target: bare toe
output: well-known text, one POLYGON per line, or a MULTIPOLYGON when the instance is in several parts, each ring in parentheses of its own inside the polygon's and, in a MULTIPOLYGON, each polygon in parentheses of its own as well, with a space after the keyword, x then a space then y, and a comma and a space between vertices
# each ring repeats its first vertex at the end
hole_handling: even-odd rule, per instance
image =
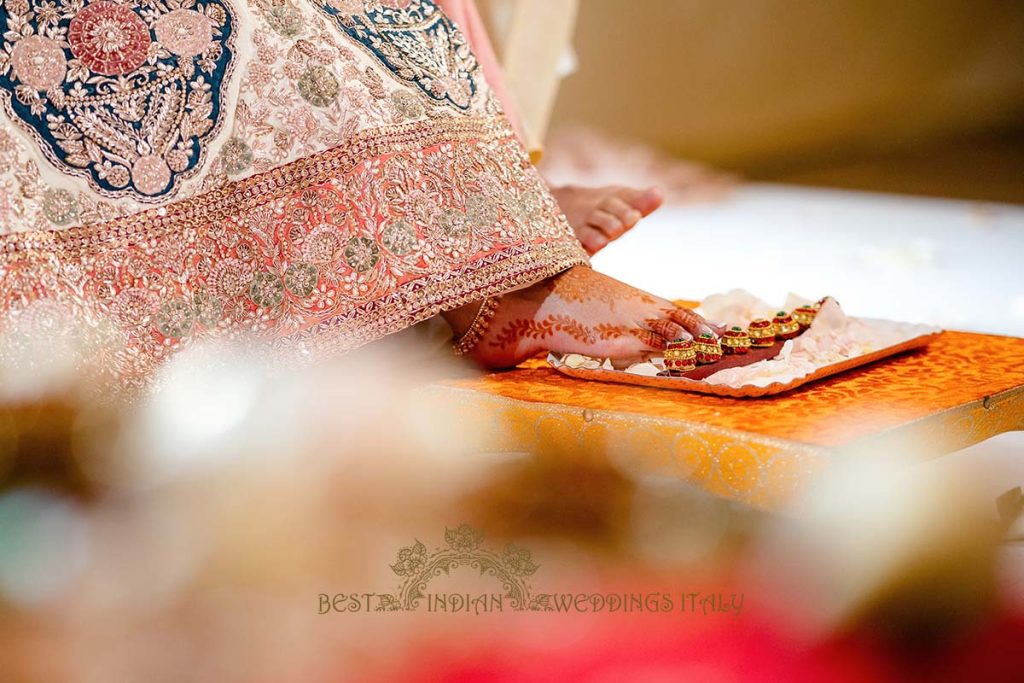
POLYGON ((668 342, 681 339, 691 339, 692 335, 687 332, 680 324, 664 318, 658 318, 645 320, 645 326, 668 342))
POLYGON ((682 307, 677 307, 666 312, 669 318, 683 327, 692 335, 696 337, 705 334, 710 334, 718 336, 714 328, 701 316, 690 309, 682 307))
POLYGON ((615 239, 625 232, 626 227, 616 215, 602 209, 598 209, 591 213, 588 219, 588 225, 598 229, 606 235, 611 240, 615 239))
POLYGON ((635 208, 618 196, 612 196, 605 199, 600 205, 600 209, 617 217, 626 230, 631 229, 643 217, 639 210, 635 208))
POLYGON ((599 229, 587 225, 577 231, 577 236, 581 243, 589 254, 592 255, 604 248, 611 241, 606 234, 599 229))
POLYGON ((644 216, 648 216, 660 207, 664 200, 664 196, 660 189, 656 187, 652 187, 641 190, 637 189, 624 188, 618 195, 619 197, 644 216))
POLYGON ((637 189, 620 186, 610 186, 595 188, 573 186, 553 187, 551 191, 577 236, 592 255, 636 225, 644 217, 656 210, 665 199, 658 188, 637 189), (605 239, 587 238, 587 230, 595 230, 605 234, 605 239))

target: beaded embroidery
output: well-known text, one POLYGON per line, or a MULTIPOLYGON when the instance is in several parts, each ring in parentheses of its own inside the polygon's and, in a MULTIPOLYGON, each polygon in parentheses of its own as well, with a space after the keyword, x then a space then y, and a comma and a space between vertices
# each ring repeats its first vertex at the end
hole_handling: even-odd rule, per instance
POLYGON ((465 39, 448 17, 430 0, 310 0, 316 7, 333 20, 342 31, 376 57, 398 78, 413 85, 435 102, 466 112, 471 108, 474 98, 481 89, 477 81, 478 63, 465 39))
POLYGON ((308 360, 352 349, 439 313, 540 280, 587 260, 551 195, 537 191, 543 183, 503 119, 459 118, 438 122, 420 122, 359 133, 342 146, 176 203, 89 227, 0 235, 0 366, 25 346, 35 348, 50 337, 85 328, 104 338, 90 347, 89 362, 99 364, 125 384, 141 389, 168 355, 200 340, 260 339, 276 357, 308 360))
POLYGON ((194 175, 203 164, 205 152, 224 117, 224 96, 235 59, 236 17, 227 0, 185 0, 175 3, 147 0, 126 4, 97 0, 84 5, 78 0, 0 0, 0 29, 4 37, 0 57, 0 99, 8 117, 34 138, 48 160, 64 173, 86 178, 90 186, 102 195, 159 203, 174 195, 181 181, 194 175))
MULTIPOLYGON (((146 388, 166 358, 194 344, 251 340, 273 359, 304 362, 360 346, 447 310, 524 286, 586 261, 584 253, 499 110, 464 39, 433 3, 422 0, 329 0, 343 18, 318 16, 320 4, 254 0, 262 13, 235 17, 221 0, 180 0, 160 5, 73 0, 0 0, 0 27, 21 33, 0 45, 0 93, 13 108, 44 107, 31 121, 44 121, 64 92, 62 115, 81 117, 96 109, 138 132, 169 91, 185 97, 177 77, 193 66, 189 83, 204 78, 205 87, 188 93, 182 117, 196 97, 211 107, 204 136, 192 130, 196 166, 178 170, 167 153, 120 164, 127 184, 118 196, 108 176, 88 179, 124 201, 105 203, 61 185, 47 186, 13 126, 0 126, 0 161, 20 169, 0 179, 0 227, 0 261, 0 368, 19 364, 23 352, 44 350, 49 339, 62 349, 67 336, 83 334, 77 365, 98 369, 126 389, 146 388), (175 189, 198 167, 220 121, 220 96, 234 63, 233 44, 245 32, 253 41, 232 108, 232 130, 207 163, 204 175, 175 189), (68 104, 68 92, 104 83, 129 103, 68 104), (259 16, 266 17, 261 30, 235 31, 259 16), (362 26, 363 41, 338 26, 362 26), (162 196, 142 193, 165 183, 162 196), (138 199, 160 203, 138 208, 138 199)), ((108 148, 87 145, 83 133, 78 152, 88 155, 108 148)), ((49 157, 43 134, 30 130, 49 157)))

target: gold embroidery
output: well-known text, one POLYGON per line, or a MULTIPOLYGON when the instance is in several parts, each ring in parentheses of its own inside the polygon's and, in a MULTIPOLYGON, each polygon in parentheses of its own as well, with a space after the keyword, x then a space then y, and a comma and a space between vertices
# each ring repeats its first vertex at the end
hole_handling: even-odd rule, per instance
POLYGON ((162 202, 176 194, 183 180, 197 175, 203 167, 209 146, 225 121, 225 102, 236 64, 238 16, 228 0, 207 0, 182 8, 155 2, 125 4, 103 0, 86 3, 63 0, 0 0, 0 27, 6 38, 0 51, 0 102, 8 118, 34 140, 40 152, 63 174, 82 178, 101 196, 150 203, 162 202))
MULTIPOLYGON (((409 124, 356 135, 346 145, 157 209, 87 227, 0 236, 0 316, 13 320, 21 338, 51 334, 52 330, 34 310, 39 300, 55 304, 67 314, 94 327, 109 320, 119 332, 118 347, 96 355, 121 381, 144 387, 153 371, 175 350, 198 339, 255 336, 277 357, 290 361, 346 351, 452 308, 544 279, 587 259, 505 122, 499 119, 462 119, 409 124)), ((0 363, 4 362, 5 348, 0 340, 0 363)))
MULTIPOLYGON (((327 181, 333 176, 347 172, 364 160, 390 153, 400 154, 445 142, 465 142, 477 139, 495 141, 503 139, 510 145, 513 134, 502 117, 483 119, 448 119, 420 122, 362 132, 353 136, 350 142, 277 168, 169 205, 118 218, 101 224, 58 231, 51 230, 0 235, 0 255, 9 258, 29 253, 55 253, 80 256, 96 249, 148 240, 187 228, 223 220, 233 215, 243 215, 284 196, 327 181)), ((514 160, 521 165, 529 165, 528 161, 514 160)))

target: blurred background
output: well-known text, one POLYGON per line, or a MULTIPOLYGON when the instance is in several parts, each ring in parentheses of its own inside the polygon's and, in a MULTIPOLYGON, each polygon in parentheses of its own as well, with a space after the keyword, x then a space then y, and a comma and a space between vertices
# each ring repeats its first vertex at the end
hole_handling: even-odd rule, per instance
MULTIPOLYGON (((541 167, 554 185, 658 185, 666 191, 668 205, 595 257, 594 266, 620 279, 662 295, 695 300, 735 288, 748 289, 767 301, 782 301, 790 290, 812 298, 831 293, 854 315, 910 320, 981 332, 1024 335, 1024 280, 1019 275, 1024 246, 1024 4, 993 0, 913 2, 761 0, 754 2, 556 0, 548 6, 571 6, 574 19, 555 68, 562 77, 531 124, 545 130, 541 167), (680 271, 678 255, 696 251, 701 255, 680 271)), ((492 28, 514 85, 528 102, 541 98, 516 71, 531 42, 498 20, 492 28)), ((530 6, 532 0, 485 0, 487 16, 502 17, 494 8, 530 6)))
MULTIPOLYGON (((1024 19, 1024 3, 999 1, 915 0, 894 3, 879 0, 711 2, 698 0, 578 1, 571 53, 559 62, 564 76, 552 105, 543 166, 554 183, 658 185, 666 189, 668 204, 594 258, 596 268, 656 293, 693 300, 740 287, 768 301, 782 302, 790 291, 809 297, 831 294, 853 315, 914 321, 977 332, 1024 336, 1024 19)), ((942 465, 985 473, 991 495, 1024 482, 1024 433, 1008 433, 943 459, 942 465)), ((1006 550, 1024 574, 1024 549, 1006 550)))
POLYGON ((944 0, 840 0, 825 3, 806 0, 707 1, 699 0, 583 0, 579 5, 575 37, 578 70, 563 81, 553 113, 554 131, 580 125, 597 128, 612 136, 640 141, 676 156, 709 164, 755 180, 1022 203, 1024 196, 1024 6, 1020 2, 944 0))

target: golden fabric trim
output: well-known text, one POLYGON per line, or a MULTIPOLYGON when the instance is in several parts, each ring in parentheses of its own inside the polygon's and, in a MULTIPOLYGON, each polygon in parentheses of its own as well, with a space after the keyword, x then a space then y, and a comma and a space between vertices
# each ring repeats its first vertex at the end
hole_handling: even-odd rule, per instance
POLYGON ((62 335, 74 320, 103 338, 87 359, 129 384, 143 386, 156 368, 177 349, 201 338, 232 340, 254 337, 283 360, 301 360, 346 351, 461 305, 536 282, 587 260, 585 253, 510 129, 502 119, 460 119, 409 124, 354 136, 348 144, 180 202, 102 224, 65 230, 14 234, 0 238, 0 320, 6 319, 0 340, 0 365, 11 347, 31 348, 32 340, 62 335))
POLYGON ((288 194, 325 182, 335 175, 347 173, 364 160, 390 153, 400 153, 446 142, 462 142, 480 139, 510 138, 514 135, 502 117, 483 119, 448 119, 440 121, 425 121, 357 133, 348 143, 260 174, 256 174, 194 197, 99 224, 75 228, 0 235, 0 255, 6 259, 28 252, 61 252, 63 256, 81 255, 77 250, 87 253, 92 249, 129 246, 134 242, 158 237, 182 229, 220 220, 249 211, 288 194))
POLYGON ((397 308, 391 303, 374 303, 341 319, 336 319, 275 342, 274 346, 283 349, 297 349, 302 354, 286 354, 289 358, 319 359, 353 349, 404 329, 443 312, 492 296, 496 296, 530 283, 541 281, 581 263, 578 246, 569 244, 550 248, 541 253, 537 249, 514 250, 501 254, 494 262, 472 266, 446 274, 443 282, 422 285, 411 284, 394 293, 393 298, 402 302, 397 308), (368 322, 366 317, 389 307, 390 311, 368 322))

